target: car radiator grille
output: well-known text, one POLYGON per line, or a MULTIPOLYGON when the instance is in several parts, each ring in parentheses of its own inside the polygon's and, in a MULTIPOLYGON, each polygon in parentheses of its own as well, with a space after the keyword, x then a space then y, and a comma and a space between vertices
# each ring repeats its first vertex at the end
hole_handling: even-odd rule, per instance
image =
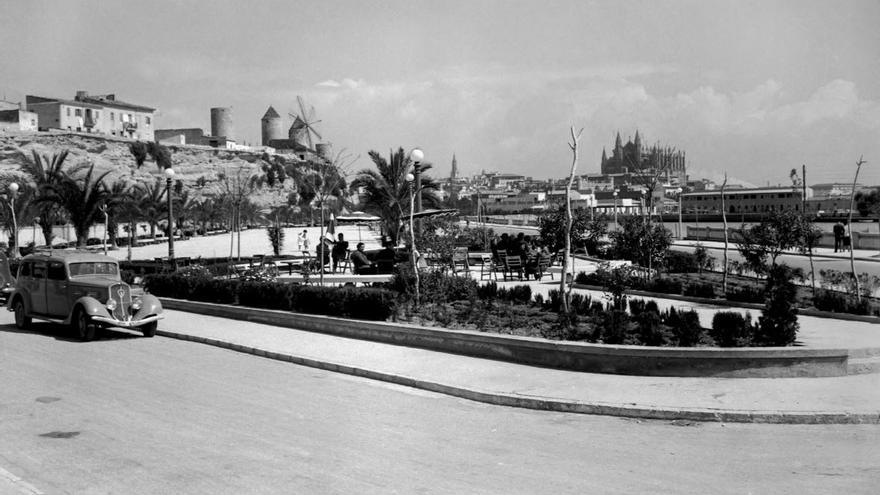
POLYGON ((126 284, 114 284, 109 289, 110 293, 109 298, 116 300, 116 308, 110 313, 113 317, 119 320, 125 320, 129 318, 129 308, 131 304, 131 296, 130 287, 126 284))

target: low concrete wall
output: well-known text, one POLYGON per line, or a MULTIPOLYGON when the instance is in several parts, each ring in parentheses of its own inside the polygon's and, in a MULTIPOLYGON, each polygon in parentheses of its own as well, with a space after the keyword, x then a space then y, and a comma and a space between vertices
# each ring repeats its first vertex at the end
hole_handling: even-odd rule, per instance
MULTIPOLYGON (((723 227, 702 227, 686 226, 686 239, 702 241, 711 241, 724 242, 724 231, 723 227)), ((852 232, 852 245, 853 249, 877 250, 880 249, 880 234, 857 232, 852 232)), ((834 234, 825 232, 827 233, 823 233, 818 243, 818 247, 834 248, 834 234)), ((743 239, 738 228, 728 227, 729 237, 729 242, 735 243, 743 239)))
POLYGON ((526 364, 588 372, 659 376, 755 378, 843 376, 847 374, 849 356, 846 349, 760 348, 673 348, 613 345, 552 341, 541 339, 422 327, 411 325, 364 321, 162 298, 165 308, 341 336, 526 364))

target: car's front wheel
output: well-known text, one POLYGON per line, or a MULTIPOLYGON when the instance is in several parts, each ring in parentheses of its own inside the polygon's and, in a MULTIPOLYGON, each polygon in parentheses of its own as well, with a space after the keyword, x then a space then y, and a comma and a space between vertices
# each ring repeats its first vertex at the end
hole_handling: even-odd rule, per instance
POLYGON ((87 342, 93 340, 96 332, 96 325, 91 320, 90 316, 83 309, 78 309, 73 319, 73 323, 76 334, 81 341, 87 342))
POLYGON ((140 329, 144 336, 149 338, 155 336, 157 330, 158 322, 154 321, 140 327, 140 329))
POLYGON ((26 329, 31 325, 32 321, 31 317, 28 316, 24 305, 22 299, 18 298, 13 304, 13 308, 16 327, 20 329, 26 329))

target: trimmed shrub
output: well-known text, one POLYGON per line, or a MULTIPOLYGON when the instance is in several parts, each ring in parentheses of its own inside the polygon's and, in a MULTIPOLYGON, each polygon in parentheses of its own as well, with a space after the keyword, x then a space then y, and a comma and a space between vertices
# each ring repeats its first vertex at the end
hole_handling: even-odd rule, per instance
POLYGON ((860 303, 853 297, 847 294, 831 290, 819 289, 813 300, 813 304, 815 308, 822 311, 826 311, 862 315, 868 315, 876 313, 876 309, 872 307, 872 305, 867 298, 863 298, 860 303))
POLYGON ((689 282, 684 289, 684 295, 687 296, 705 298, 715 298, 715 288, 713 284, 700 282, 689 282))
POLYGON ((688 347, 703 343, 706 339, 706 330, 700 324, 699 316, 696 311, 692 310, 686 311, 676 311, 675 308, 670 308, 668 312, 663 315, 664 323, 670 327, 671 331, 672 341, 677 345, 683 347, 688 347))
POLYGON ((682 294, 683 286, 681 282, 667 277, 658 277, 650 282, 646 290, 654 292, 673 294, 682 294))
POLYGON ((738 347, 747 346, 752 343, 755 329, 752 323, 750 315, 744 316, 740 313, 736 312, 719 312, 714 315, 712 323, 712 329, 710 333, 716 344, 722 347, 738 347))
POLYGON ((761 345, 768 346, 786 346, 794 343, 799 325, 797 320, 796 293, 797 289, 792 281, 798 271, 783 264, 772 266, 769 272, 765 292, 765 305, 755 335, 755 341, 761 345))
POLYGON ((764 289, 759 287, 745 286, 740 288, 733 287, 729 287, 725 297, 730 301, 735 302, 760 303, 764 303, 764 289))
POLYGON ((664 265, 667 273, 694 273, 698 271, 698 265, 696 256, 692 253, 686 252, 669 250, 666 254, 664 265))

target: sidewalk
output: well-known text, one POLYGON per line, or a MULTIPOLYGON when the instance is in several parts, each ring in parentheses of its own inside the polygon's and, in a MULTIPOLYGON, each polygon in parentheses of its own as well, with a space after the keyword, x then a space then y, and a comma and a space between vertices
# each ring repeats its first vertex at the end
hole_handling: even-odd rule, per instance
POLYGON ((846 377, 758 379, 649 377, 585 373, 536 367, 346 338, 177 311, 166 311, 166 318, 160 326, 159 335, 193 341, 297 364, 403 385, 491 404, 555 411, 673 420, 815 424, 820 423, 880 423, 880 374, 852 375, 846 377))

